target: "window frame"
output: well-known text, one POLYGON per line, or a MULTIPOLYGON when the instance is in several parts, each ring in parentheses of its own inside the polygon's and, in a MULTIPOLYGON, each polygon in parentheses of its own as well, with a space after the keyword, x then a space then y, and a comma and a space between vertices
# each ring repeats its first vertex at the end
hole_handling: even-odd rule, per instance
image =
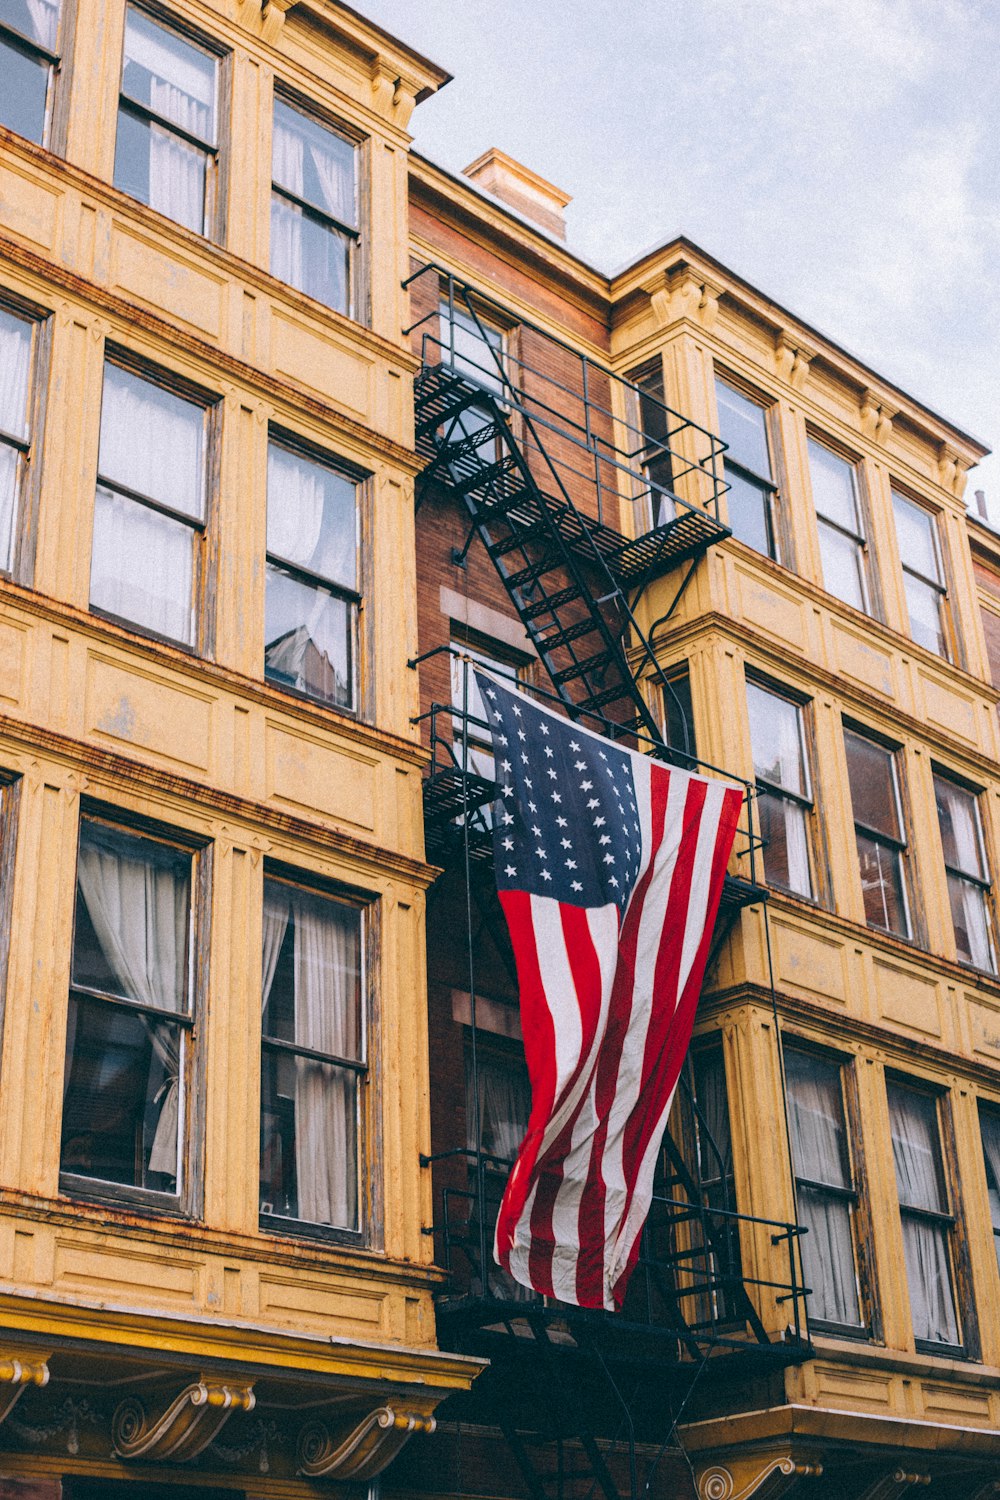
POLYGON ((819 1318, 808 1310, 809 1328, 831 1336, 870 1343, 880 1337, 881 1331, 874 1289, 877 1283, 873 1272, 873 1255, 864 1170, 864 1155, 856 1088, 855 1055, 830 1050, 797 1033, 783 1031, 781 1035, 783 1077, 785 1073, 785 1058, 790 1050, 837 1069, 844 1138, 850 1187, 805 1178, 796 1169, 794 1135, 789 1121, 789 1139, 791 1150, 791 1167, 796 1193, 800 1187, 847 1203, 859 1321, 856 1325, 819 1318))
MULTIPOLYGON (((778 446, 773 429, 773 414, 779 404, 777 398, 766 395, 747 386, 741 378, 717 363, 713 363, 713 394, 718 415, 717 387, 720 383, 748 403, 760 408, 771 474, 768 478, 758 474, 731 456, 731 448, 727 445, 721 455, 724 480, 728 469, 733 469, 739 478, 761 492, 764 509, 764 521, 769 550, 761 553, 749 543, 740 542, 756 554, 788 567, 784 554, 788 551, 786 541, 781 532, 779 517, 781 488, 776 477, 779 469, 778 446)), ((721 437, 721 421, 717 429, 721 437)), ((730 515, 728 524, 733 531, 730 515)), ((734 540, 741 541, 734 533, 734 540)))
POLYGON ((369 322, 365 225, 368 221, 367 182, 367 138, 346 121, 325 110, 316 100, 303 95, 284 80, 276 77, 272 88, 271 119, 272 154, 268 169, 268 247, 267 266, 270 274, 297 293, 333 313, 364 325, 369 322), (347 143, 354 150, 354 199, 357 222, 355 226, 348 225, 284 186, 276 183, 273 174, 273 143, 275 104, 279 102, 347 143), (273 270, 273 251, 271 243, 272 202, 275 194, 294 206, 307 218, 348 241, 348 282, 346 308, 342 311, 314 297, 307 291, 283 280, 273 270))
POLYGON ((85 1001, 110 1004, 127 1014, 154 1016, 180 1026, 185 1042, 181 1071, 184 1107, 179 1116, 178 1151, 181 1185, 175 1194, 63 1170, 61 1156, 62 1113, 60 1117, 60 1162, 58 1178, 60 1195, 79 1203, 134 1205, 158 1216, 188 1221, 202 1218, 204 1198, 203 1161, 205 1118, 204 1086, 205 1062, 202 1043, 208 988, 211 929, 212 845, 198 836, 145 815, 82 798, 78 817, 67 1004, 77 995, 85 1001), (169 1012, 73 982, 77 929, 76 923, 80 834, 84 823, 95 823, 126 839, 142 838, 188 854, 191 862, 188 921, 190 991, 188 1012, 169 1012))
POLYGON ((863 462, 859 457, 841 450, 828 435, 807 427, 806 431, 809 484, 819 537, 820 564, 824 590, 847 608, 857 608, 831 589, 826 581, 822 542, 823 528, 827 527, 854 544, 859 563, 858 572, 862 601, 860 612, 873 619, 880 619, 874 576, 874 554, 867 532, 868 520, 863 462), (855 519, 860 531, 854 533, 820 510, 813 482, 811 455, 810 451, 813 446, 823 449, 832 457, 846 466, 850 470, 855 519))
MULTIPOLYGON (((814 904, 819 904, 821 884, 817 844, 816 799, 812 767, 812 748, 811 701, 783 685, 777 684, 748 666, 745 670, 745 683, 794 707, 796 712, 800 754, 807 794, 801 795, 759 775, 753 766, 753 785, 775 799, 792 803, 802 811, 809 869, 810 893, 799 892, 775 882, 766 873, 766 846, 761 845, 761 857, 765 883, 785 895, 814 904)), ((761 824, 759 808, 757 814, 758 832, 761 824)), ((753 748, 751 735, 751 756, 753 748)))
POLYGON ((358 1078, 357 1105, 357 1161, 358 1229, 351 1229, 265 1212, 260 1208, 260 1165, 258 1157, 257 1220, 259 1233, 274 1238, 302 1239, 352 1247, 377 1248, 381 1238, 381 1139, 378 1059, 376 1049, 378 1030, 378 988, 381 921, 381 906, 377 894, 356 889, 317 872, 278 860, 266 859, 259 894, 263 907, 264 881, 288 885, 309 896, 327 899, 360 912, 359 956, 361 965, 361 1023, 358 1031, 363 1059, 335 1058, 275 1037, 265 1041, 261 1012, 260 1041, 261 1068, 258 1095, 258 1150, 263 1109, 263 1056, 265 1045, 277 1044, 276 1050, 293 1055, 305 1055, 353 1073, 358 1078))
POLYGON ((0 303, 0 309, 30 325, 31 335, 26 403, 27 438, 23 440, 4 430, 0 430, 0 444, 13 449, 19 456, 19 473, 16 485, 12 531, 11 565, 7 570, 0 567, 0 577, 29 586, 33 575, 37 520, 37 506, 42 470, 41 458, 47 401, 47 380, 42 378, 42 370, 48 371, 50 362, 52 315, 48 309, 32 303, 5 288, 0 303))
MULTIPOLYGON (((364 608, 371 594, 368 500, 370 475, 340 456, 333 455, 288 429, 272 423, 267 434, 268 454, 273 445, 304 461, 328 469, 355 486, 355 528, 357 561, 356 588, 349 589, 304 566, 293 563, 270 551, 267 545, 265 512, 265 597, 268 567, 272 567, 312 589, 322 589, 335 598, 347 600, 354 610, 352 646, 352 700, 350 706, 344 706, 268 676, 265 663, 261 669, 266 686, 328 711, 361 720, 368 711, 371 676, 370 664, 374 658, 371 630, 374 625, 373 612, 364 608)), ((270 503, 269 491, 266 496, 266 506, 270 503)))
MULTIPOLYGON (((989 1116, 997 1122, 997 1128, 1000 1132, 1000 1101, 988 1099, 981 1096, 977 1100, 977 1120, 980 1132, 980 1146, 983 1156, 987 1192, 989 1196, 989 1183, 991 1172, 985 1150, 983 1139, 983 1116, 989 1116)), ((990 1217, 998 1274, 1000 1274, 1000 1222, 994 1222, 991 1208, 990 1217)), ((996 1177, 996 1190, 1000 1195, 1000 1175, 996 1177)))
POLYGON ((670 413, 666 401, 666 378, 662 354, 658 354, 626 373, 630 409, 627 424, 629 439, 636 447, 625 456, 633 465, 637 460, 645 480, 645 486, 636 485, 635 498, 642 503, 646 531, 655 530, 671 524, 676 515, 676 508, 673 473, 675 456, 670 447, 671 432, 669 424, 670 413), (652 409, 662 408, 667 421, 665 433, 660 438, 649 433, 646 417, 650 408, 647 403, 652 403, 652 409), (652 471, 658 465, 668 470, 669 484, 653 477, 652 471), (655 445, 655 451, 649 455, 648 450, 655 445))
POLYGON ((989 969, 957 956, 957 961, 974 972, 998 976, 998 951, 995 907, 993 893, 993 881, 990 874, 991 864, 988 854, 981 802, 984 793, 983 789, 971 785, 949 769, 932 761, 932 779, 935 789, 938 781, 942 781, 970 798, 973 810, 977 844, 983 869, 988 873, 983 878, 949 864, 944 854, 942 833, 942 857, 946 875, 979 890, 982 896, 991 962, 989 969))
MULTIPOLYGON (((913 1328, 911 1302, 911 1330, 917 1352, 956 1358, 975 1358, 978 1353, 978 1323, 960 1209, 952 1122, 947 1090, 929 1080, 888 1068, 885 1074, 886 1094, 892 1086, 934 1101, 938 1165, 947 1211, 930 1210, 917 1205, 904 1205, 900 1198, 894 1167, 893 1176, 901 1228, 906 1217, 939 1227, 945 1234, 951 1296, 959 1341, 955 1343, 917 1338, 913 1328)), ((911 1299, 908 1266, 904 1266, 908 1295, 911 1299)), ((892 1155, 891 1122, 888 1148, 892 1155)))
MULTIPOLYGON (((58 130, 57 95, 63 70, 64 46, 67 15, 73 0, 60 0, 55 50, 51 50, 36 42, 0 18, 0 41, 35 62, 43 62, 48 70, 46 85, 41 138, 37 142, 31 137, 19 136, 49 151, 56 151, 55 137, 58 130)), ((3 127, 17 134, 12 127, 3 127)))
POLYGON ((101 475, 99 440, 91 528, 91 569, 93 561, 93 522, 97 490, 101 488, 187 527, 192 532, 192 640, 188 643, 90 603, 88 583, 88 611, 96 617, 191 656, 209 657, 214 650, 213 611, 207 608, 215 586, 213 544, 222 415, 222 396, 203 390, 170 369, 152 365, 132 351, 118 345, 105 346, 98 432, 102 424, 106 391, 104 373, 109 365, 202 409, 204 428, 204 515, 201 520, 101 475))
POLYGON ((678 755, 693 769, 697 768, 698 760, 697 743, 690 663, 687 658, 662 669, 662 676, 668 687, 660 687, 661 710, 660 717, 664 740, 669 749, 678 755), (680 710, 685 714, 688 744, 686 750, 683 744, 674 742, 670 727, 671 718, 675 718, 680 710), (678 683, 686 684, 686 705, 684 701, 684 692, 678 693, 678 683))
POLYGON ((941 533, 941 511, 932 508, 909 493, 894 481, 890 480, 890 499, 902 577, 909 638, 914 646, 927 652, 938 660, 958 665, 958 641, 954 614, 952 610, 944 543, 941 533), (939 575, 937 579, 930 578, 904 560, 896 514, 897 500, 922 513, 930 522, 931 543, 939 575), (907 578, 913 578, 936 593, 941 634, 945 649, 940 653, 916 640, 913 634, 912 614, 907 586, 907 578))
MULTIPOLYGON (((855 830, 855 845, 859 833, 871 843, 891 849, 899 862, 900 884, 904 917, 906 921, 906 933, 900 933, 869 921, 866 914, 865 923, 869 930, 880 932, 894 939, 914 944, 918 941, 917 915, 909 857, 910 840, 908 836, 910 831, 899 759, 902 747, 887 742, 867 727, 847 718, 842 718, 842 731, 848 767, 848 788, 851 799, 852 822, 855 830), (889 757, 897 821, 902 835, 899 839, 870 827, 855 816, 853 793, 850 784, 850 760, 848 755, 846 737, 848 733, 875 746, 889 757)), ((860 880, 860 851, 857 855, 860 880)))

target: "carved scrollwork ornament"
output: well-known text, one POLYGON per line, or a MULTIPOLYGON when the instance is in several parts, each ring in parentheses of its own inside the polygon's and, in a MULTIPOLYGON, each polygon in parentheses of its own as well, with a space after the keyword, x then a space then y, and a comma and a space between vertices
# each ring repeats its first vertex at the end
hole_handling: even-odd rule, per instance
POLYGON ((203 1380, 185 1387, 156 1417, 150 1417, 143 1403, 131 1396, 119 1403, 112 1420, 112 1438, 116 1454, 125 1459, 168 1460, 180 1462, 197 1457, 215 1438, 229 1417, 236 1412, 251 1412, 256 1404, 252 1388, 249 1384, 203 1380))
POLYGON ((820 1476, 823 1471, 822 1464, 798 1461, 789 1455, 779 1457, 763 1458, 758 1456, 749 1460, 732 1460, 729 1465, 713 1464, 702 1471, 698 1478, 697 1490, 698 1500, 777 1500, 789 1491, 799 1478, 820 1476))
POLYGON ((414 1432, 434 1433, 437 1422, 430 1411, 385 1406, 375 1409, 360 1418, 330 1426, 321 1421, 310 1422, 300 1432, 297 1449, 297 1470, 307 1478, 335 1478, 339 1480, 369 1480, 381 1473, 414 1432))

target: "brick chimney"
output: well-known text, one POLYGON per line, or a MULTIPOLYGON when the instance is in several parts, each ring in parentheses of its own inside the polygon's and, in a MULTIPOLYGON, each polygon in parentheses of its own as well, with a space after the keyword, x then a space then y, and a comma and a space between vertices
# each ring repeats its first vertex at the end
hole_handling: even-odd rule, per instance
POLYGON ((564 210, 572 198, 525 166, 495 148, 490 148, 463 170, 465 176, 549 233, 565 241, 566 236, 564 210))

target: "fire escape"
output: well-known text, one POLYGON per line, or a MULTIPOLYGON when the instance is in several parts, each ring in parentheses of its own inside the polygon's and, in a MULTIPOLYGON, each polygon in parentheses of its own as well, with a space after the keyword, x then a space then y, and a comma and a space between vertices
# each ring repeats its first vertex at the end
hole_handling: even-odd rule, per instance
MULTIPOLYGON (((537 327, 521 322, 516 339, 502 340, 503 309, 432 264, 409 279, 422 365, 415 383, 416 446, 427 463, 418 483, 417 507, 457 503, 468 522, 467 538, 452 560, 462 564, 477 539, 489 556, 549 682, 530 690, 593 730, 705 775, 726 774, 695 759, 687 733, 682 744, 666 744, 660 714, 675 692, 636 613, 644 591, 654 579, 676 579, 668 619, 707 549, 730 533, 719 517, 723 446, 719 439, 537 327), (640 518, 633 538, 607 524, 623 512, 640 518)), ((441 1343, 491 1360, 455 1419, 501 1427, 532 1500, 638 1496, 638 1450, 673 1430, 665 1414, 681 1406, 707 1363, 721 1378, 745 1381, 807 1356, 809 1347, 794 1225, 750 1218, 735 1211, 723 1162, 687 1068, 664 1145, 656 1194, 626 1306, 615 1315, 557 1305, 515 1286, 492 1262, 492 1231, 510 1161, 484 1152, 481 1136, 463 1146, 434 1142, 437 1247, 452 1279, 437 1308, 441 1343)), ((468 659, 452 674, 452 699, 432 702, 420 716, 432 754, 423 799, 428 857, 464 881, 470 956, 483 939, 513 969, 493 880, 491 807, 495 793, 489 758, 471 748, 488 728, 476 711, 468 659)), ((768 895, 757 877, 758 841, 752 830, 748 784, 736 868, 727 878, 715 939, 720 946, 742 908, 768 895)), ((470 980, 472 1056, 477 1119, 479 1091, 475 983, 470 980)), ((418 668, 455 649, 439 645, 412 664, 418 668)))

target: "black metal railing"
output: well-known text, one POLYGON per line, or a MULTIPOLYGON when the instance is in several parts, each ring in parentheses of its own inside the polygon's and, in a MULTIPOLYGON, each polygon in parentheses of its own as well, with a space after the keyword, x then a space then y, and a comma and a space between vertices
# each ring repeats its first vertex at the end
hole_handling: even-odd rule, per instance
MULTIPOLYGON (((423 367, 448 370, 502 402, 540 485, 600 522, 637 510, 636 535, 684 514, 706 513, 719 522, 719 498, 728 488, 721 461, 726 445, 714 433, 671 409, 646 390, 523 317, 512 331, 510 309, 462 282, 445 268, 430 262, 403 283, 418 303, 423 292, 433 293, 433 306, 406 330, 407 337, 419 332, 423 367), (669 486, 652 477, 669 475, 669 486), (656 407, 656 421, 649 421, 650 408, 656 407), (655 425, 663 436, 651 435, 655 425)), ((469 435, 475 439, 474 414, 469 435)))

